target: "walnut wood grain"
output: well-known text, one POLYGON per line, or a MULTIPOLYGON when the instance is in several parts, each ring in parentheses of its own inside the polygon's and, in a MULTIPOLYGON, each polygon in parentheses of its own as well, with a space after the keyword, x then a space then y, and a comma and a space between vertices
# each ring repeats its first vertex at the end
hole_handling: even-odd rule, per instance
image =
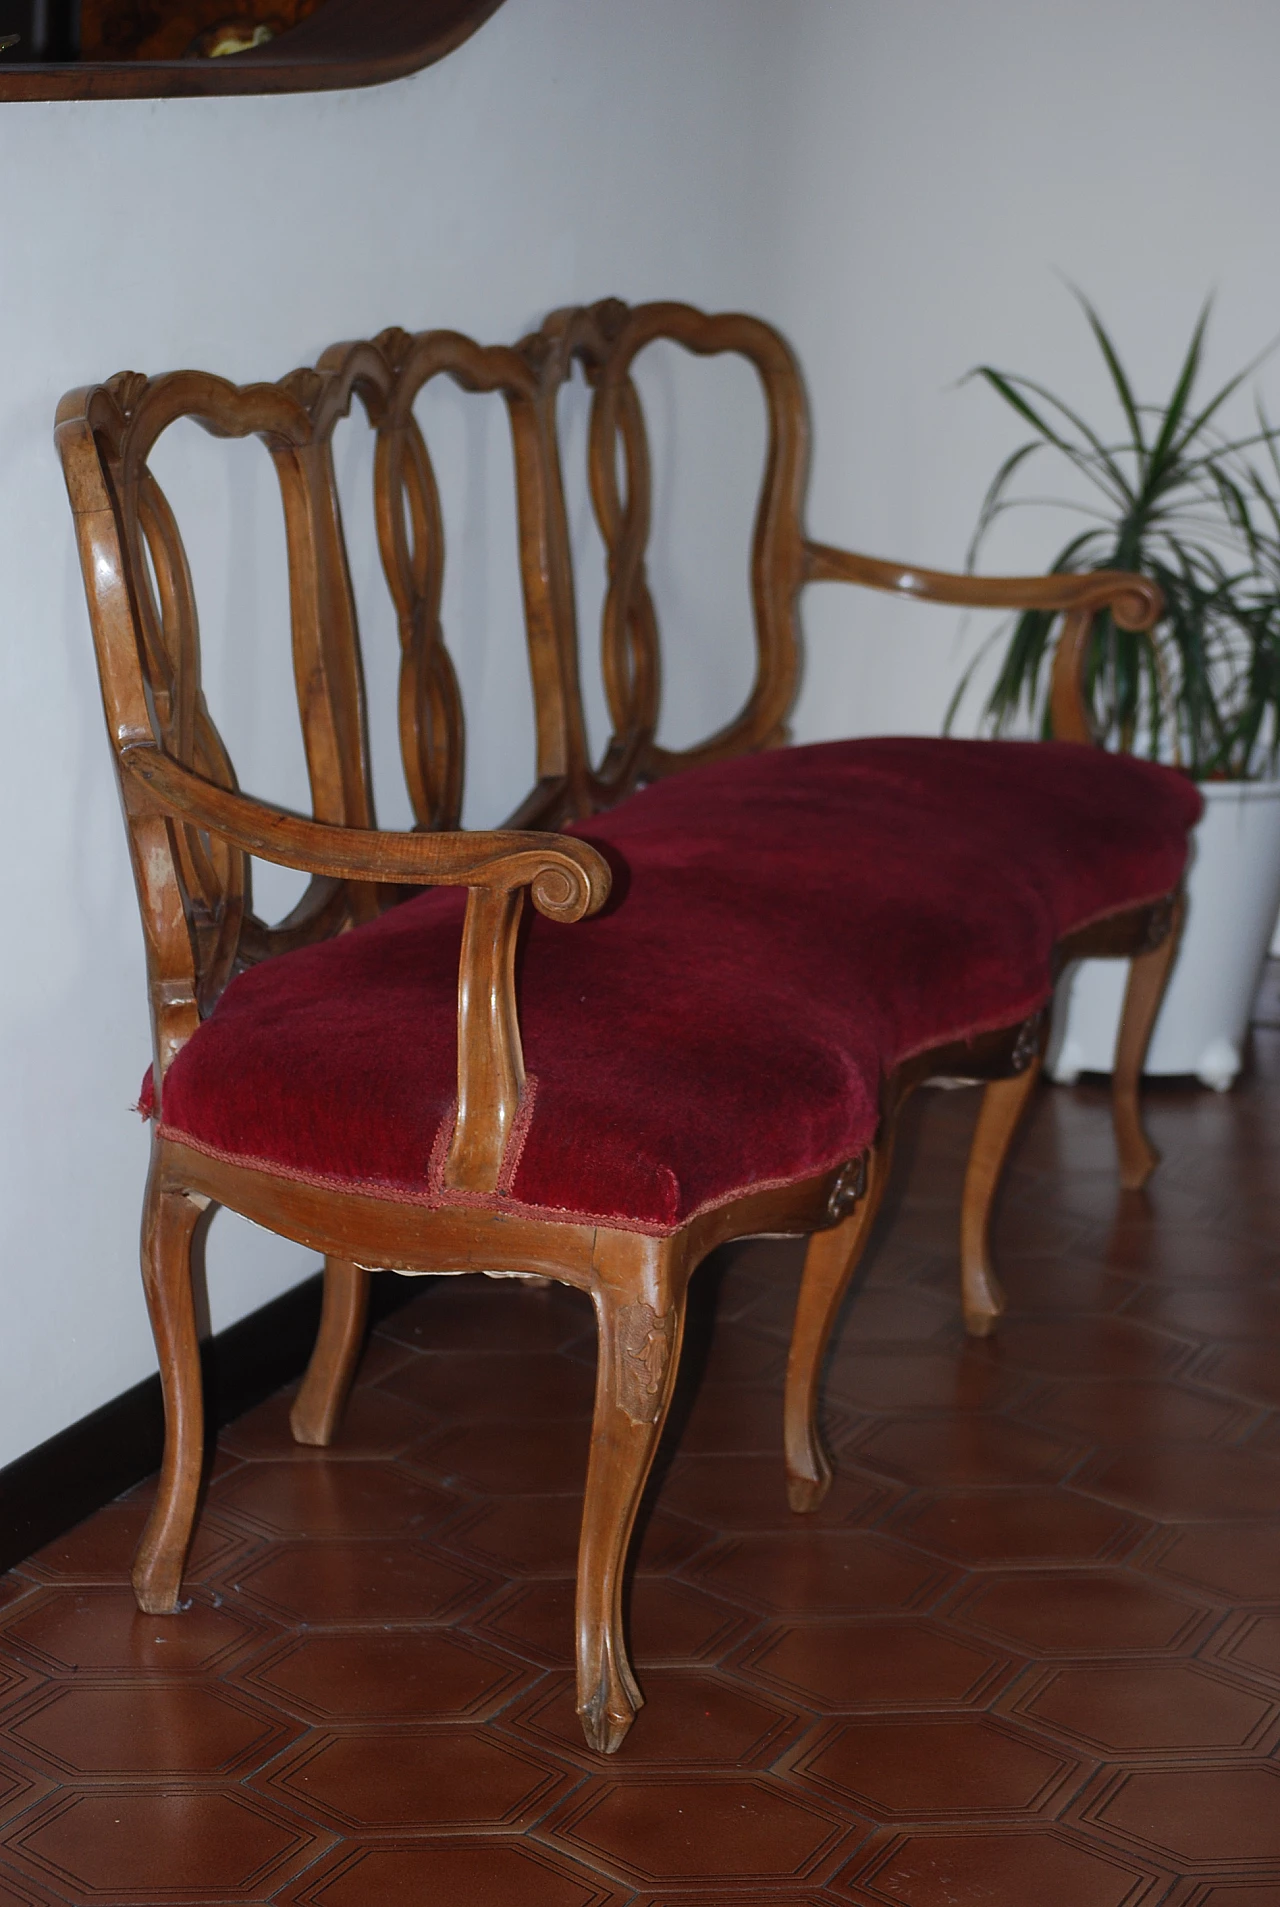
MULTIPOLYGON (((1031 1078, 1039 1017, 910 1056, 882 1082, 880 1127, 869 1163, 846 1158, 798 1183, 734 1197, 663 1238, 517 1209, 497 1188, 526 1089, 515 983, 518 926, 526 890, 542 913, 569 926, 602 906, 611 878, 602 856, 559 826, 617 803, 645 780, 780 744, 799 677, 798 595, 805 581, 841 580, 942 602, 1054 608, 1066 617, 1053 690, 1059 730, 1088 739, 1078 678, 1091 618, 1104 607, 1128 626, 1146 626, 1160 610, 1158 592, 1140 577, 977 579, 902 568, 806 541, 802 509, 809 424, 800 375, 786 343, 761 320, 666 303, 629 308, 612 300, 556 313, 516 346, 483 346, 452 331, 388 332, 341 345, 275 383, 238 386, 200 372, 120 376, 65 398, 57 422, 143 923, 161 1123, 166 1070, 241 968, 349 930, 415 888, 451 884, 469 890, 458 983, 458 1091, 440 1196, 390 1200, 209 1157, 155 1126, 144 1222, 143 1276, 163 1375, 168 1433, 160 1493, 137 1560, 138 1600, 153 1613, 176 1608, 201 1476, 201 1399, 189 1252, 200 1211, 219 1204, 326 1256, 326 1300, 317 1349, 293 1413, 296 1435, 323 1444, 338 1421, 360 1335, 370 1266, 418 1274, 482 1271, 551 1277, 591 1293, 601 1348, 578 1580, 579 1707, 588 1741, 605 1753, 617 1749, 641 1700, 622 1633, 621 1588, 630 1536, 675 1384, 688 1282, 709 1252, 730 1239, 766 1232, 811 1235, 786 1388, 785 1436, 792 1503, 813 1508, 831 1477, 816 1427, 817 1388, 829 1333, 884 1192, 900 1107, 917 1086, 938 1075, 990 1085, 964 1200, 965 1305, 971 1324, 990 1319, 999 1301, 986 1242, 1000 1173, 1031 1078), (750 557, 757 668, 745 705, 725 728, 682 751, 658 746, 662 638, 645 568, 650 519, 649 452, 634 366, 638 353, 665 338, 698 355, 739 352, 755 367, 765 408, 768 440, 750 557), (285 518, 295 688, 312 812, 296 815, 243 792, 203 696, 198 611, 179 527, 148 461, 163 432, 186 417, 218 436, 259 438, 273 464, 285 518), (464 712, 441 618, 444 537, 433 460, 414 405, 441 375, 465 391, 500 395, 509 419, 536 740, 535 783, 505 829, 460 829, 465 753, 464 712), (331 451, 334 428, 358 405, 376 436, 374 495, 382 567, 400 631, 400 748, 417 827, 405 834, 377 829, 366 743, 360 641, 331 451), (600 640, 612 736, 593 760, 583 711, 571 554, 557 435, 557 401, 576 364, 593 387, 588 471, 608 569, 600 640), (291 865, 311 877, 304 897, 282 922, 262 921, 253 905, 252 860, 291 865)), ((1136 959, 1117 1075, 1117 1122, 1126 1182, 1145 1166, 1135 1094, 1167 964, 1168 898, 1094 924, 1059 945, 1054 965, 1092 954, 1136 959)), ((344 0, 330 0, 304 30, 340 23, 344 0)))
POLYGON ((1141 1191, 1159 1162, 1159 1155, 1142 1124, 1139 1096, 1142 1068, 1176 955, 1185 914, 1185 898, 1179 894, 1167 908, 1154 909, 1144 947, 1132 960, 1119 1028, 1113 1075, 1113 1116, 1120 1167, 1120 1183, 1125 1190, 1141 1191))
POLYGON ((348 1261, 326 1257, 320 1326, 309 1366, 290 1413, 291 1432, 298 1443, 327 1447, 336 1433, 360 1357, 368 1311, 371 1274, 364 1268, 348 1261))
POLYGON ((1084 675, 1095 618, 1106 609, 1121 628, 1139 631, 1152 628, 1163 612, 1163 596, 1157 584, 1144 577, 1117 571, 1096 571, 1081 575, 1004 578, 949 573, 909 567, 844 551, 822 543, 805 543, 806 581, 853 583, 917 600, 975 608, 1063 612, 1064 622, 1055 651, 1050 688, 1051 732, 1059 739, 1090 743, 1095 741, 1084 686, 1084 675))
MULTIPOLYGON (((303 92, 375 85, 408 75, 443 58, 466 40, 501 6, 503 0, 327 0, 313 15, 261 47, 220 58, 88 59, 55 64, 0 63, 0 101, 64 99, 68 100, 303 92)), ((235 0, 229 0, 219 18, 235 17, 235 0)))

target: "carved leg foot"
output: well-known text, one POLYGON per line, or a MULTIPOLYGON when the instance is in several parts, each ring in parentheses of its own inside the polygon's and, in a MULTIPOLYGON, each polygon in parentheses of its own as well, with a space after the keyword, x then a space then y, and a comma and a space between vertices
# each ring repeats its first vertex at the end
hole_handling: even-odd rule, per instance
POLYGON ((1119 1157, 1120 1182, 1124 1190, 1141 1191, 1161 1157, 1148 1137, 1142 1123, 1139 1096, 1141 1075, 1151 1036, 1176 955, 1185 907, 1181 896, 1173 907, 1168 934, 1157 946, 1132 960, 1119 1030, 1113 1074, 1113 1118, 1119 1157))
POLYGON ((594 1292, 599 1334, 597 1388, 578 1568, 577 1609, 578 1711, 588 1745, 604 1755, 617 1752, 643 1700, 628 1659, 623 1631, 621 1599, 624 1568, 637 1511, 664 1424, 677 1369, 685 1309, 683 1285, 674 1290, 659 1261, 657 1278, 643 1276, 645 1259, 661 1259, 665 1242, 611 1235, 616 1263, 609 1285, 594 1292), (636 1261, 634 1278, 622 1277, 628 1255, 636 1261))
POLYGON ((833 1229, 812 1235, 808 1246, 792 1336, 785 1384, 784 1425, 788 1501, 793 1511, 804 1513, 818 1508, 830 1486, 833 1471, 817 1423, 818 1386, 831 1328, 850 1280, 860 1260, 888 1180, 892 1147, 891 1130, 868 1155, 865 1188, 852 1213, 833 1229))
POLYGON ((1024 1072, 1009 1079, 992 1081, 986 1086, 969 1156, 962 1199, 961 1232, 962 1300, 966 1331, 974 1337, 988 1337, 1005 1307, 1005 1299, 991 1261, 990 1229, 994 1201, 1012 1140, 1039 1076, 1041 1063, 1038 1054, 1024 1072))
POLYGON ((371 1274, 350 1262, 326 1258, 320 1327, 308 1368, 289 1417, 294 1440, 305 1445, 328 1446, 336 1433, 362 1348, 367 1312, 371 1274))
POLYGON ((202 1207, 176 1192, 161 1191, 154 1161, 144 1209, 142 1248, 143 1282, 158 1356, 165 1411, 165 1449, 157 1496, 137 1551, 132 1579, 139 1609, 156 1615, 176 1612, 180 1603, 182 1575, 193 1529, 203 1465, 203 1397, 198 1335, 191 1279, 190 1246, 202 1207))

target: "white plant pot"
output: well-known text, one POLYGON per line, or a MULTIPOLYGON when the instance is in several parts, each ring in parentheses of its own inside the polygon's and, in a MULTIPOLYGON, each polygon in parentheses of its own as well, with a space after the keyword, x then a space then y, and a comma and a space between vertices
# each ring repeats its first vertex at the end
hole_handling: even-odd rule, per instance
MULTIPOLYGON (((1154 1075, 1193 1075, 1218 1091, 1228 1091, 1239 1072, 1246 1030, 1280 907, 1280 781, 1207 783, 1201 786, 1207 809, 1194 834, 1187 886, 1187 916, 1177 960, 1155 1027, 1144 1071, 1154 1075)), ((1092 960, 1076 963, 1061 976, 1045 1063, 1051 1078, 1068 1083, 1085 1071, 1110 1072, 1129 964, 1121 960, 1092 960)))

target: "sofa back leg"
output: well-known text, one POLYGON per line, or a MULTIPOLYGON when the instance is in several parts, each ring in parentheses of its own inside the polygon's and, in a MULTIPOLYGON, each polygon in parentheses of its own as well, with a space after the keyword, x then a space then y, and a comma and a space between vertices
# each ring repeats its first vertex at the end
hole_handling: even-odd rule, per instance
POLYGON ((831 1229, 812 1235, 807 1250, 789 1354, 784 1398, 784 1436, 789 1507, 795 1512, 816 1510, 830 1488, 832 1469, 817 1422, 818 1389, 829 1338, 839 1307, 865 1248, 889 1178, 893 1144, 893 1114, 886 1115, 881 1140, 868 1152, 864 1189, 851 1214, 831 1229))
POLYGON ((337 1430, 363 1346, 371 1276, 370 1272, 348 1261, 325 1258, 322 1313, 316 1341, 301 1387, 289 1415, 294 1441, 306 1445, 329 1446, 337 1430))
POLYGON ((1120 1182, 1125 1191, 1141 1190, 1158 1164, 1160 1155, 1148 1137, 1142 1123, 1139 1097, 1142 1069, 1175 958, 1185 912, 1185 898, 1180 894, 1168 915, 1159 924, 1168 928, 1160 942, 1132 960, 1117 1040, 1113 1079, 1113 1116, 1119 1159, 1120 1182))
POLYGON ((1024 1071, 1010 1078, 991 1081, 986 1085, 971 1145, 963 1190, 961 1216, 961 1275, 962 1303, 966 1332, 975 1337, 989 1336, 1006 1303, 992 1263, 990 1231, 994 1203, 1012 1141, 1040 1074, 1041 1060, 1038 1053, 1024 1071))

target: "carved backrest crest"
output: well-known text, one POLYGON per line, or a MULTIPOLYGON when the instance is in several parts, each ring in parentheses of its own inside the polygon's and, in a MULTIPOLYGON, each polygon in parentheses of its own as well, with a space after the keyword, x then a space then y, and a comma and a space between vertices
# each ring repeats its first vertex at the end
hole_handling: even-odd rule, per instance
POLYGON ((767 323, 741 314, 710 315, 676 302, 629 307, 615 298, 587 307, 557 311, 521 349, 541 366, 544 383, 564 380, 578 361, 594 391, 590 431, 589 476, 593 507, 606 549, 607 581, 601 632, 603 678, 614 733, 590 788, 595 806, 617 799, 635 783, 781 741, 797 686, 799 651, 795 601, 804 574, 802 513, 808 450, 807 407, 799 369, 785 341, 767 323), (751 587, 756 639, 755 677, 747 702, 734 720, 697 747, 674 752, 659 747, 655 740, 661 697, 661 661, 657 619, 645 569, 651 514, 650 457, 642 403, 631 369, 644 348, 662 338, 698 355, 739 354, 751 364, 759 379, 767 413, 768 441, 752 541, 751 587))

